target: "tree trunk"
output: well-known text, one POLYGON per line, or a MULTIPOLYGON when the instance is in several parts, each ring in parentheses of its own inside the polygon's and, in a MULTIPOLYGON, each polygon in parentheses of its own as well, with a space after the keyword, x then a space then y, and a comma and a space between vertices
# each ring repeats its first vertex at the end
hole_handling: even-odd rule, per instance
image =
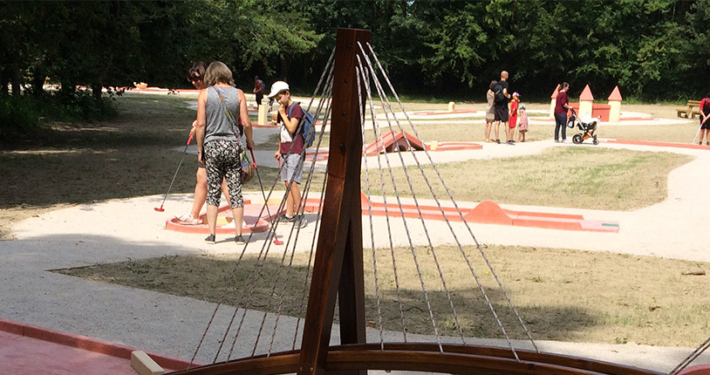
POLYGON ((12 90, 13 96, 18 97, 21 95, 21 77, 20 70, 18 67, 14 66, 12 68, 12 90))
POLYGON ((0 71, 0 96, 6 96, 9 94, 8 83, 10 82, 10 78, 7 69, 3 69, 1 70, 0 71))
POLYGON ((41 96, 44 92, 43 86, 46 77, 45 77, 42 70, 38 68, 34 70, 32 80, 32 93, 36 96, 41 96))
POLYGON ((92 95, 94 99, 95 103, 97 107, 100 107, 102 99, 102 84, 100 83, 92 83, 91 87, 92 91, 92 95))

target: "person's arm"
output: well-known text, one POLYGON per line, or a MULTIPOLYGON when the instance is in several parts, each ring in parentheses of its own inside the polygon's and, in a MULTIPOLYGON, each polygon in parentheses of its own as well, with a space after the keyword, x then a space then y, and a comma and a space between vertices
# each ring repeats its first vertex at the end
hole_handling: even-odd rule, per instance
POLYGON ((198 152, 198 161, 204 164, 204 159, 203 150, 205 134, 206 118, 206 111, 207 89, 201 89, 198 97, 197 118, 195 122, 195 128, 197 140, 198 152))
POLYGON ((289 119, 288 118, 288 109, 283 106, 279 106, 279 113, 284 121, 284 124, 290 134, 294 134, 294 133, 297 129, 300 119, 300 117, 298 117, 294 116, 293 118, 289 119))
POLYGON ((251 151, 254 147, 253 138, 253 131, 251 122, 248 114, 245 95, 242 90, 238 89, 238 94, 240 105, 240 117, 241 123, 244 129, 244 133, 246 137, 247 144, 247 148, 251 151))

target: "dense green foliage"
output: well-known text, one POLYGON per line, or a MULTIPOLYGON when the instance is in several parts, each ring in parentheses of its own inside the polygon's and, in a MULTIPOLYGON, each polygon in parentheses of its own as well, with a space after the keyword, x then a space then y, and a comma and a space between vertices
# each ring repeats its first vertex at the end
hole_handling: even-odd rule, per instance
POLYGON ((708 91, 710 55, 707 30, 710 23, 710 1, 650 0, 588 0, 566 1, 527 0, 455 1, 388 0, 366 1, 327 1, 291 0, 296 8, 309 15, 316 32, 327 36, 320 42, 319 52, 322 60, 334 44, 332 36, 336 27, 358 27, 372 30, 375 48, 399 87, 407 92, 454 98, 458 97, 481 100, 490 80, 498 79, 501 69, 509 70, 512 89, 526 94, 527 98, 547 99, 558 82, 567 81, 572 85, 572 96, 578 95, 586 84, 590 84, 596 98, 605 99, 618 84, 623 96, 646 100, 676 100, 702 97, 708 91))
POLYGON ((589 83, 596 97, 602 99, 618 84, 624 96, 642 100, 678 100, 701 97, 708 90, 710 55, 707 30, 710 19, 710 0, 581 0, 577 1, 519 0, 458 1, 394 0, 345 1, 318 0, 64 1, 0 1, 0 97, 23 92, 42 95, 44 80, 61 84, 73 96, 76 84, 93 88, 95 101, 100 102, 99 87, 126 86, 142 81, 154 86, 186 87, 185 70, 196 60, 222 60, 232 68, 237 82, 249 92, 256 73, 268 83, 286 78, 300 92, 313 87, 334 45, 337 27, 367 28, 373 31, 373 45, 398 89, 403 93, 455 99, 481 100, 486 87, 504 69, 510 72, 511 89, 524 93, 527 100, 547 98, 558 82, 567 81, 572 84, 571 96, 577 95, 589 83))

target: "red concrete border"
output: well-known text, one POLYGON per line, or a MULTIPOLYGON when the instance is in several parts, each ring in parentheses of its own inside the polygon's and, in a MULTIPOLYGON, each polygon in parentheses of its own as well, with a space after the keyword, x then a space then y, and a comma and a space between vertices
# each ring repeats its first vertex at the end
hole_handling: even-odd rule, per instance
POLYGON ((692 149, 706 150, 710 150, 710 146, 701 145, 695 144, 674 143, 670 142, 648 141, 637 140, 621 139, 610 139, 605 141, 608 143, 640 145, 660 147, 670 147, 692 149))
MULTIPOLYGON (((0 331, 2 331, 20 336, 31 338, 92 352, 106 355, 130 361, 132 352, 139 349, 123 345, 79 335, 76 335, 68 333, 0 318, 0 331)), ((174 371, 185 369, 189 366, 189 361, 180 358, 168 356, 146 351, 149 356, 164 369, 168 369, 174 371)), ((194 361, 193 366, 201 366, 204 364, 195 362, 194 361)))
MULTIPOLYGON (((371 202, 369 206, 367 196, 361 191, 361 205, 362 215, 369 215, 371 210, 373 216, 403 217, 413 219, 419 219, 420 215, 426 220, 442 220, 446 219, 453 222, 462 222, 461 215, 469 222, 504 225, 532 227, 550 229, 619 233, 619 222, 587 220, 583 215, 518 211, 503 209, 496 203, 491 201, 483 201, 473 208, 460 208, 462 214, 459 214, 455 207, 444 207, 420 205, 418 210, 415 204, 404 204, 401 208, 395 203, 385 204, 381 202, 371 202)), ((317 210, 317 200, 309 200, 306 209, 317 210)))
POLYGON ((701 364, 703 365, 698 365, 690 367, 687 368, 680 372, 679 375, 710 375, 710 364, 701 364))

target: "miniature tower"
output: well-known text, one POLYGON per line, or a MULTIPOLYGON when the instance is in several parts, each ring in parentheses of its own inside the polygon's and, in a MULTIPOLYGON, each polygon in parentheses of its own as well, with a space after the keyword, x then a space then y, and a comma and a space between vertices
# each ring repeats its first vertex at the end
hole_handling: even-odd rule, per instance
POLYGON ((620 110, 622 98, 618 87, 617 85, 608 98, 608 104, 610 105, 609 122, 620 122, 620 110))
POLYGON ((580 101, 578 114, 581 118, 586 115, 590 117, 593 116, 592 107, 593 109, 593 97, 592 92, 588 84, 587 84, 584 89, 579 98, 580 101))

